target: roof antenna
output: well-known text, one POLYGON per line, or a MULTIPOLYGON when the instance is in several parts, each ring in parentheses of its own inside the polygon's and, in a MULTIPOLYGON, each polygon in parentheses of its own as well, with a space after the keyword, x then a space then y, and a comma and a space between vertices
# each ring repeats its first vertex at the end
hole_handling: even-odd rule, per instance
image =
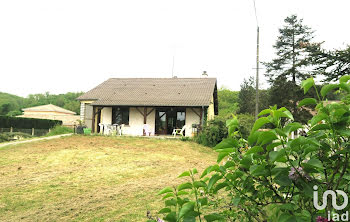
POLYGON ((173 55, 173 59, 172 70, 172 78, 174 78, 174 67, 175 59, 175 55, 173 55))

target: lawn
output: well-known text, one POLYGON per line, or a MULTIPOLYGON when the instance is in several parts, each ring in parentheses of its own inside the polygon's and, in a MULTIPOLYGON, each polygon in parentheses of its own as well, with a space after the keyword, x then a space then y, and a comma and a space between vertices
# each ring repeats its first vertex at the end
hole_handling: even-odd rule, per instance
POLYGON ((155 194, 165 186, 180 184, 181 180, 176 178, 181 172, 195 167, 200 171, 215 162, 217 154, 210 149, 192 142, 184 142, 177 140, 167 140, 144 138, 89 136, 71 136, 58 139, 30 143, 0 148, 0 221, 140 221, 146 221, 146 211, 151 211, 154 215, 162 206, 161 197, 155 194))

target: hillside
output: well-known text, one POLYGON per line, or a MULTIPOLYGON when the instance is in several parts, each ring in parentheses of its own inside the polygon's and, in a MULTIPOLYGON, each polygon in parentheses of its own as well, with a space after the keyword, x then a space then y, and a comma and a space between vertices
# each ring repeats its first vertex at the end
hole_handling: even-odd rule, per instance
POLYGON ((2 92, 0 92, 0 115, 5 115, 9 114, 9 112, 19 111, 24 105, 24 100, 26 100, 22 97, 17 96, 15 95, 2 92))

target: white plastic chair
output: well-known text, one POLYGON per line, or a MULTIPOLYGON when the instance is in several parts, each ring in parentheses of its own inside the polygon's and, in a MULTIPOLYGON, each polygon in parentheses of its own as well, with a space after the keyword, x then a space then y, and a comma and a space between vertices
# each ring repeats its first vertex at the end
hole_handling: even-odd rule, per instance
POLYGON ((104 124, 102 123, 97 124, 99 125, 100 129, 100 134, 104 134, 104 124))
POLYGON ((150 136, 151 133, 149 124, 144 124, 143 129, 145 133, 146 136, 150 136))
POLYGON ((113 126, 110 124, 105 124, 104 129, 104 134, 106 135, 110 135, 113 131, 113 126))
POLYGON ((118 126, 118 133, 120 137, 122 134, 123 129, 125 125, 126 124, 122 124, 118 126))
POLYGON ((185 125, 180 129, 174 129, 172 133, 172 134, 175 138, 177 134, 178 135, 184 136, 183 133, 186 127, 186 125, 185 125))

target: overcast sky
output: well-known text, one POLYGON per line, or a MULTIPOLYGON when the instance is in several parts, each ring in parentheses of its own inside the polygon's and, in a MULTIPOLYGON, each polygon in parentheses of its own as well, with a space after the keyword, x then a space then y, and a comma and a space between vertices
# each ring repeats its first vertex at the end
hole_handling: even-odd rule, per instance
MULTIPOLYGON (((207 71, 210 77, 217 77, 219 86, 225 86, 233 90, 238 90, 243 79, 255 74, 256 48, 256 23, 253 0, 109 0, 90 1, 86 0, 7 0, 1 0, 0 5, 0 91, 23 96, 35 93, 64 93, 70 91, 86 91, 107 79, 113 77, 171 77, 174 56, 174 75, 181 77, 200 77, 203 70, 207 71)), ((274 56, 273 45, 278 34, 278 28, 282 26, 284 18, 294 13, 304 19, 304 23, 315 30, 316 41, 324 41, 327 48, 343 48, 350 43, 349 14, 350 0, 256 0, 257 13, 260 29, 260 61, 270 61, 274 56)), ((265 70, 261 70, 262 77, 265 70)), ((267 87, 266 83, 261 87, 267 87)))

